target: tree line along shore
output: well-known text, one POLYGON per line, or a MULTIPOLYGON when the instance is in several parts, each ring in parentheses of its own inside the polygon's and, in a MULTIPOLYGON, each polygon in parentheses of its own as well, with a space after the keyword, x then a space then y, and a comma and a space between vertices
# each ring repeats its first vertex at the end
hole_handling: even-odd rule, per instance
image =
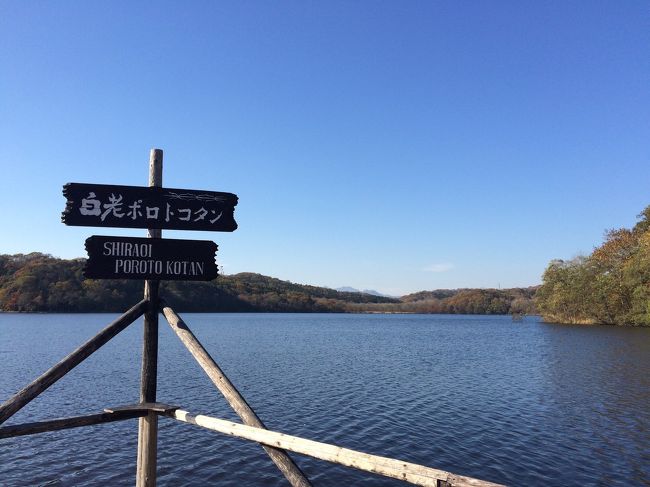
MULTIPOLYGON (((395 298, 356 292, 343 292, 328 288, 298 284, 254 273, 241 273, 232 275, 222 275, 210 282, 162 281, 161 293, 176 310, 190 312, 292 312, 425 313, 483 314, 534 313, 535 287, 498 290, 494 289, 469 289, 426 291, 395 298)), ((0 255, 0 310, 23 312, 120 312, 134 304, 142 294, 143 282, 139 280, 95 280, 82 278, 85 259, 64 260, 40 253, 0 255)))
POLYGON ((623 228, 607 230, 603 243, 586 256, 578 256, 570 260, 552 260, 543 274, 543 285, 538 289, 535 299, 537 310, 547 321, 578 324, 600 324, 650 326, 650 205, 637 216, 638 221, 631 229, 623 228))
MULTIPOLYGON (((545 321, 558 323, 650 326, 650 205, 638 217, 638 221, 632 229, 614 229, 606 232, 604 243, 587 256, 580 256, 570 260, 552 260, 544 272, 541 286, 507 289, 466 289, 423 291, 396 298, 353 292, 342 292, 328 288, 298 284, 254 273, 223 275, 209 282, 162 281, 161 291, 169 303, 180 311, 193 312, 312 312, 477 314, 540 314, 545 321)), ((121 312, 135 303, 142 294, 143 282, 138 280, 85 280, 82 275, 85 259, 64 260, 40 253, 0 255, 0 310, 22 312, 121 312)))

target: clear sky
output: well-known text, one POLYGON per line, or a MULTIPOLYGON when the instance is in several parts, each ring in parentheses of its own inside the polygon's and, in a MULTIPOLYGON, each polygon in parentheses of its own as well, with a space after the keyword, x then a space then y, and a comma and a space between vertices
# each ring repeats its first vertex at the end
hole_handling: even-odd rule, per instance
POLYGON ((468 287, 512 287, 538 284, 549 260, 588 252, 602 241, 604 229, 633 225, 639 212, 650 203, 650 11, 647 1, 308 1, 130 2, 1 0, 0 5, 0 253, 40 251, 66 258, 84 256, 84 239, 93 234, 143 236, 143 230, 66 227, 59 220, 65 202, 60 190, 67 181, 146 186, 149 148, 164 149, 164 186, 233 192, 241 198, 235 214, 240 228, 233 233, 165 232, 167 237, 214 240, 220 246, 218 258, 226 273, 251 271, 301 283, 374 289, 396 295, 426 289, 468 287))

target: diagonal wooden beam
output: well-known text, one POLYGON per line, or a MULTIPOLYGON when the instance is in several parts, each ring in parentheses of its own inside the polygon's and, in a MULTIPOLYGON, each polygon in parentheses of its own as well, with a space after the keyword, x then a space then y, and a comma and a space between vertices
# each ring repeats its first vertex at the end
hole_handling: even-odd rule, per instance
POLYGON ((120 411, 111 413, 107 412, 97 414, 56 419, 8 426, 0 427, 0 439, 41 433, 94 425, 137 418, 145 416, 149 413, 147 409, 138 410, 120 411))
MULTIPOLYGON (((261 420, 205 349, 183 321, 179 315, 163 302, 162 311, 170 326, 230 405, 246 425, 266 429, 261 420)), ((266 445, 262 445, 264 449, 293 487, 308 487, 312 485, 305 475, 286 452, 282 449, 266 445)))
POLYGON ((0 425, 8 419, 84 360, 142 315, 148 309, 148 301, 142 300, 94 336, 47 371, 0 406, 0 425))

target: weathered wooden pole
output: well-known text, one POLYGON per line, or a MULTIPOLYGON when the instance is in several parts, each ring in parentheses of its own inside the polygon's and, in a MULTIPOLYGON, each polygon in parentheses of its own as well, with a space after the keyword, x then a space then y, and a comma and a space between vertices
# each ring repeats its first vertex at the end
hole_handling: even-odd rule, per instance
MULTIPOLYGON (((261 420, 210 355, 175 311, 163 302, 162 312, 173 330, 233 409, 246 425, 262 428, 266 428, 261 420)), ((262 444, 263 448, 293 487, 311 487, 311 483, 295 462, 286 452, 272 444, 262 444)))
POLYGON ((388 477, 424 487, 504 487, 503 485, 477 479, 454 474, 446 471, 404 461, 365 453, 340 447, 335 445, 319 442, 268 430, 263 428, 242 424, 203 415, 194 415, 185 410, 177 409, 165 414, 182 422, 193 424, 203 428, 256 442, 276 448, 294 452, 330 462, 388 477))
MULTIPOLYGON (((146 280, 144 286, 144 298, 149 301, 149 308, 144 318, 143 350, 141 376, 140 402, 155 402, 157 385, 158 324, 159 304, 159 280, 146 280)), ((150 411, 146 416, 139 419, 136 487, 154 487, 156 483, 157 447, 158 415, 150 411)), ((149 164, 149 187, 162 187, 163 157, 163 151, 159 149, 151 149, 149 164)), ((162 238, 162 230, 149 228, 148 233, 148 238, 162 238)), ((158 211, 164 211, 161 207, 158 211)))

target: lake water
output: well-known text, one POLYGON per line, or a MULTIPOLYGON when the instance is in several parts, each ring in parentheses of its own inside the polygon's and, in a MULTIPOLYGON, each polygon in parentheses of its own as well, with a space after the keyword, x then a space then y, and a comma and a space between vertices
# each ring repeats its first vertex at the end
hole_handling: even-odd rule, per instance
MULTIPOLYGON (((284 314, 185 314, 184 319, 270 429, 380 455, 392 457, 510 485, 650 485, 650 329, 548 325, 528 316, 522 323, 501 316, 284 314)), ((0 486, 134 485, 137 420, 120 422, 0 441, 0 486)), ((260 446, 161 417, 159 435, 159 486, 247 485, 287 485, 260 446)), ((142 326, 140 319, 9 420, 8 424, 99 412, 105 407, 138 402, 142 326)), ((72 315, 0 314, 0 402, 5 400, 115 318, 110 314, 72 315)), ((189 411, 239 421, 161 317, 158 399, 189 411)), ((297 462, 317 486, 384 486, 405 484, 293 454, 297 462)))

